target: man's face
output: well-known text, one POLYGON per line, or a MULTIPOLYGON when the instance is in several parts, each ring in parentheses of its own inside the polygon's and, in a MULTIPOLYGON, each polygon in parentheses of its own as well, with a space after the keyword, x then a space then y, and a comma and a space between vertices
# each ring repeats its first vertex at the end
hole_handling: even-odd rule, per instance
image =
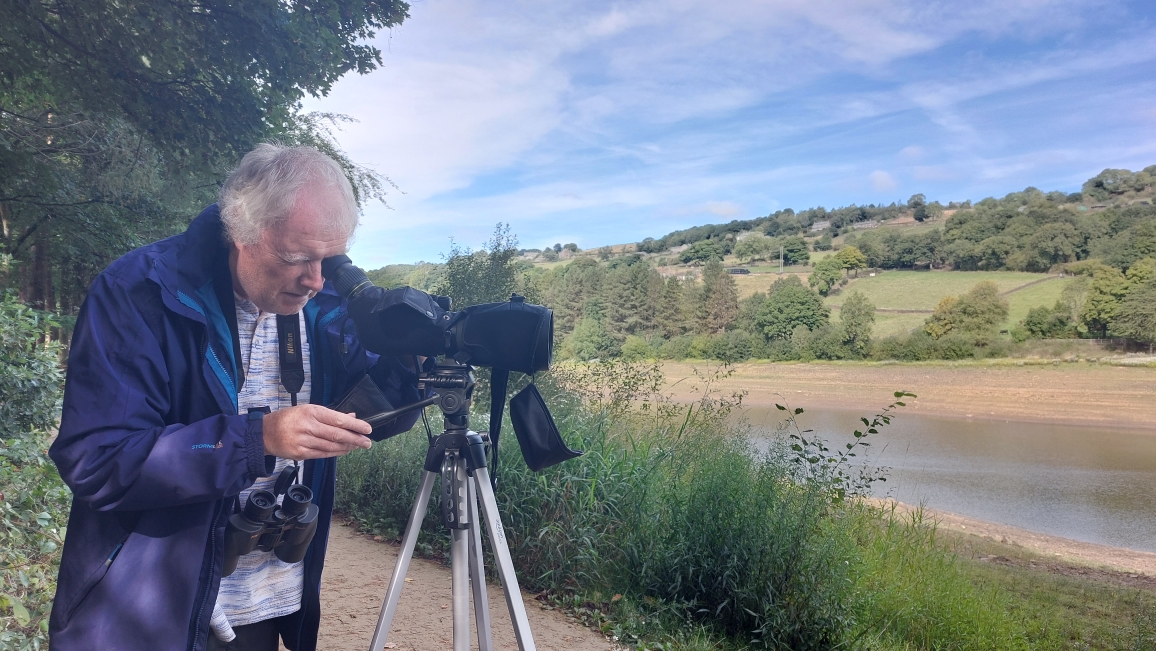
POLYGON ((285 315, 295 314, 300 311, 309 299, 322 289, 324 281, 319 267, 324 258, 345 253, 347 236, 323 227, 322 207, 341 200, 339 195, 331 190, 303 187, 298 193, 295 207, 285 221, 262 232, 258 243, 249 246, 234 243, 230 258, 235 289, 239 295, 251 301, 262 311, 285 315))

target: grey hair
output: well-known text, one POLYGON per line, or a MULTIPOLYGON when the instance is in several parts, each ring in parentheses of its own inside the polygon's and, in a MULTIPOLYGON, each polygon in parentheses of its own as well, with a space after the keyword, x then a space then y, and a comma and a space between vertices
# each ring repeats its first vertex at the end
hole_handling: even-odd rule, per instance
POLYGON ((230 173, 219 194, 219 207, 227 238, 232 242, 244 245, 253 245, 259 241, 261 232, 282 222, 291 214, 301 189, 305 187, 320 187, 335 190, 342 200, 326 207, 323 217, 325 227, 351 237, 358 224, 359 211, 351 185, 338 164, 330 157, 311 147, 301 146, 290 147, 272 143, 262 143, 245 155, 238 167, 230 173))

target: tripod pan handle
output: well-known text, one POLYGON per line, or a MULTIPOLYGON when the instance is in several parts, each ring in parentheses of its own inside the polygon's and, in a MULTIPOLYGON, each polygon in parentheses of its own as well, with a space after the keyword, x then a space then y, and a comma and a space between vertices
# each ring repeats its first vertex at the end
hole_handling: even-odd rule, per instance
POLYGON ((362 419, 375 428, 385 424, 408 412, 423 408, 439 401, 440 397, 437 393, 425 399, 390 411, 381 412, 362 419))

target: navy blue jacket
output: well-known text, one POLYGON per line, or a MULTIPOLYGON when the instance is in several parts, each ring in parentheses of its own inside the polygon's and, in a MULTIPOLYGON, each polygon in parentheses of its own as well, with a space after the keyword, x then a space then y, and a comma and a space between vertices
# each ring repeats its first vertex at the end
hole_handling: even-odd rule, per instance
MULTIPOLYGON (((231 334, 223 311, 235 308, 218 304, 212 281, 228 258, 216 205, 203 210, 184 233, 135 250, 110 265, 94 282, 79 315, 70 351, 60 431, 49 452, 74 495, 50 625, 53 651, 205 650, 210 618, 220 582, 225 524, 240 491, 271 471, 272 458, 264 455, 261 424, 237 413, 237 378, 231 334)), ((343 302, 329 284, 304 307, 312 373, 311 402, 330 405, 367 372, 394 406, 419 400, 415 374, 394 358, 379 357, 361 348, 343 302)), ((334 497, 335 458, 305 462, 303 477, 321 511, 320 524, 306 558, 302 609, 280 621, 288 649, 313 651, 320 618, 319 589, 334 497)), ((412 414, 387 431, 375 431, 375 438, 411 428, 418 415, 412 414)))

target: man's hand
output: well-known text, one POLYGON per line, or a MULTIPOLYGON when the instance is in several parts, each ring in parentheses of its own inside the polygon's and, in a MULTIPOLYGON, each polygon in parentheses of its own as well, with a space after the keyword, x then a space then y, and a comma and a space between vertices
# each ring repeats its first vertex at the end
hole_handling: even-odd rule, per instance
POLYGON ((368 423, 348 414, 344 414, 318 405, 308 404, 277 410, 263 417, 263 436, 265 453, 283 458, 298 460, 341 456, 357 448, 371 448, 372 441, 367 437, 373 429, 368 423))

